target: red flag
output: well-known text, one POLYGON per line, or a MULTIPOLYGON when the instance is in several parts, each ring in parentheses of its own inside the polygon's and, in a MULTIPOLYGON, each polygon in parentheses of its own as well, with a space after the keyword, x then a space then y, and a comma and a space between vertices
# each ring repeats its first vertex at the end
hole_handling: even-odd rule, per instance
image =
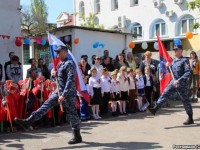
POLYGON ((168 62, 171 63, 172 61, 172 59, 166 50, 163 44, 160 39, 159 35, 157 35, 158 45, 160 58, 159 67, 159 71, 160 87, 160 93, 162 94, 164 90, 167 86, 169 83, 171 79, 171 74, 168 70, 165 65, 167 61, 168 62))

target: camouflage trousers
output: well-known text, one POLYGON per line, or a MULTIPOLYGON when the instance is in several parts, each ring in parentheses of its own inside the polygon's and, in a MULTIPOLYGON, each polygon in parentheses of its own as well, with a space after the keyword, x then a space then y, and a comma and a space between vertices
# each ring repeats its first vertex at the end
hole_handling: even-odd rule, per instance
MULTIPOLYGON (((80 121, 79 117, 77 113, 76 106, 76 97, 69 97, 69 98, 64 100, 62 106, 63 104, 63 107, 66 111, 66 115, 68 119, 69 117, 70 124, 73 130, 81 129, 80 128, 80 121)), ((35 111, 31 114, 34 120, 35 121, 39 120, 53 107, 59 104, 58 101, 58 93, 56 92, 54 92, 43 104, 39 109, 35 111)))
POLYGON ((160 107, 169 99, 170 95, 172 95, 176 93, 177 91, 178 95, 182 101, 183 104, 186 112, 188 115, 192 115, 193 113, 192 107, 190 99, 190 94, 189 85, 180 85, 176 88, 175 86, 174 88, 173 82, 170 82, 168 86, 167 86, 162 94, 159 98, 157 102, 157 106, 160 107))

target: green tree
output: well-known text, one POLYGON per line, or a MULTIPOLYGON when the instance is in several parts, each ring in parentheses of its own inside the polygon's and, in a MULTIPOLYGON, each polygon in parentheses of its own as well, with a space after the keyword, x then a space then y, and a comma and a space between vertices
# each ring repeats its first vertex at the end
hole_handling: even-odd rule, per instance
POLYGON ((30 8, 31 7, 24 7, 21 12, 21 25, 22 31, 23 33, 23 30, 25 35, 29 34, 27 35, 32 35, 32 30, 31 30, 34 24, 34 16, 33 16, 31 11, 30 8))
POLYGON ((33 28, 35 34, 43 32, 47 32, 46 31, 48 28, 47 19, 48 15, 48 12, 46 4, 44 0, 32 0, 31 3, 31 11, 33 15, 34 19, 34 23, 33 28))
MULTIPOLYGON (((194 1, 190 1, 187 6, 189 10, 193 10, 197 9, 199 12, 200 14, 200 0, 192 0, 194 1)), ((200 23, 198 22, 197 21, 194 25, 194 29, 200 28, 200 23)), ((199 17, 198 19, 200 19, 199 17)))
POLYGON ((99 25, 98 21, 97 20, 96 14, 89 13, 89 17, 81 16, 80 18, 82 23, 80 24, 82 27, 86 27, 95 28, 104 29, 104 26, 103 25, 99 25))

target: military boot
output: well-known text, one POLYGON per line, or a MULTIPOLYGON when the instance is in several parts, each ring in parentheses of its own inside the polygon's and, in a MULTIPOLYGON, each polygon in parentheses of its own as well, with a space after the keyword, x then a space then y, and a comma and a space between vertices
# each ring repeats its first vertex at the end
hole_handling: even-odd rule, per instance
POLYGON ((80 134, 80 129, 76 130, 73 130, 73 138, 67 143, 70 144, 74 144, 81 143, 82 142, 82 138, 80 134))
POLYGON ((193 117, 193 115, 188 115, 188 119, 182 124, 187 125, 194 124, 193 117))
POLYGON ((156 113, 159 108, 157 104, 154 108, 148 108, 148 110, 151 114, 155 116, 156 113))
POLYGON ((29 130, 33 130, 33 129, 31 125, 34 121, 34 119, 32 115, 30 117, 26 119, 22 119, 16 118, 14 119, 16 123, 20 125, 20 126, 24 128, 24 130, 29 131, 29 130))

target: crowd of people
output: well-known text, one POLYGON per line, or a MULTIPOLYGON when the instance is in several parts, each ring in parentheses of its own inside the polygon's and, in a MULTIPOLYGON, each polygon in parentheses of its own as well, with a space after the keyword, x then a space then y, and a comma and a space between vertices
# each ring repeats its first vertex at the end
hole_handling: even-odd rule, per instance
MULTIPOLYGON (((152 108, 155 104, 159 96, 159 76, 158 74, 159 62, 151 58, 152 54, 150 51, 146 51, 140 61, 139 61, 138 57, 134 57, 133 53, 131 52, 126 53, 123 51, 114 58, 109 56, 109 50, 104 50, 104 54, 102 57, 95 55, 92 56, 92 63, 89 64, 87 55, 82 55, 80 61, 77 62, 81 73, 88 92, 90 96, 90 102, 84 99, 81 93, 77 93, 76 107, 79 114, 80 120, 85 121, 91 119, 100 119, 109 113, 113 116, 124 115, 128 113, 133 113, 146 111, 147 108, 152 108)), ((9 52, 10 61, 6 62, 4 66, 0 63, 0 83, 1 89, 0 110, 0 119, 3 123, 4 127, 8 132, 11 131, 10 125, 11 123, 15 131, 17 126, 14 121, 15 117, 26 119, 29 116, 43 104, 55 90, 57 88, 56 81, 56 73, 52 66, 46 64, 44 59, 40 58, 36 61, 33 57, 29 61, 31 66, 27 71, 27 78, 23 80, 22 66, 19 61, 19 57, 14 54, 14 52, 9 52)), ((34 125, 35 128, 42 126, 48 126, 57 125, 68 121, 64 113, 61 111, 59 105, 49 110, 49 112, 43 118, 41 121, 37 121, 34 125)), ((192 97, 193 99, 197 98, 199 70, 200 65, 196 53, 193 51, 190 56, 190 65, 193 70, 193 74, 190 80, 191 85, 192 97)))

